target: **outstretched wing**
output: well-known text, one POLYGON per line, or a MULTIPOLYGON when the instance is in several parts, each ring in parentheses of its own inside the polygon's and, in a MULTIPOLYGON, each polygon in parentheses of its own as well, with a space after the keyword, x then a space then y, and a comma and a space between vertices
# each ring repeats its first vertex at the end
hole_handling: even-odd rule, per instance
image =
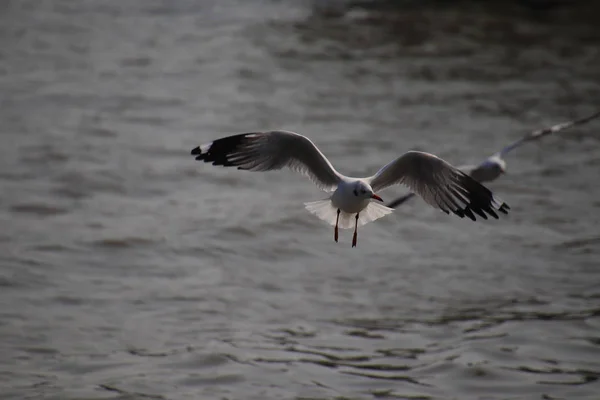
POLYGON ((517 147, 526 142, 539 139, 547 135, 561 131, 575 126, 584 124, 596 118, 600 117, 600 111, 581 118, 561 123, 545 128, 533 131, 520 139, 506 146, 495 155, 502 157, 506 154, 517 147))
MULTIPOLYGON (((554 125, 549 127, 533 131, 501 149, 501 150, 485 160, 480 165, 464 165, 457 168, 467 174, 479 182, 485 182, 492 181, 500 176, 505 167, 505 163, 502 158, 512 150, 527 142, 537 140, 547 135, 561 131, 575 126, 584 124, 596 118, 600 117, 600 111, 581 118, 554 125)), ((415 195, 412 192, 389 203, 388 207, 396 208, 415 195)))
POLYGON ((414 151, 410 151, 383 167, 373 176, 367 179, 375 192, 395 184, 404 184, 421 197, 430 205, 447 213, 451 212, 461 217, 466 216, 475 221, 475 213, 487 220, 488 215, 498 219, 497 211, 508 214, 509 206, 497 198, 486 188, 467 175, 443 160, 429 153, 414 151))
POLYGON ((306 137, 289 131, 270 131, 239 134, 219 139, 194 148, 191 152, 199 160, 226 167, 235 166, 242 170, 260 171, 277 170, 287 167, 308 176, 318 187, 325 191, 334 191, 342 177, 314 144, 306 137))

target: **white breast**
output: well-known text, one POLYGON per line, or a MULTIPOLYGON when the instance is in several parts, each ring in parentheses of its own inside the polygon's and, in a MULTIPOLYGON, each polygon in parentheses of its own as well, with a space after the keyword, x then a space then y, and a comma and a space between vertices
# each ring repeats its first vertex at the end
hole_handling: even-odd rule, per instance
POLYGON ((355 182, 341 182, 333 194, 331 198, 332 205, 336 208, 338 208, 344 212, 352 214, 354 213, 358 213, 367 207, 372 199, 354 195, 355 182))

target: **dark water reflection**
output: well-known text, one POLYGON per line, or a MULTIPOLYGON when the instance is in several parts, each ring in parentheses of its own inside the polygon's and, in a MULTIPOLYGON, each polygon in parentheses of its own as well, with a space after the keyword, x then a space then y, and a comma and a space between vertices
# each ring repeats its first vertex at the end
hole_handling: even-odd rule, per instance
MULTIPOLYGON (((0 134, 0 224, 0 393, 2 398, 87 399, 283 398, 312 399, 447 399, 596 399, 600 390, 600 333, 599 249, 598 126, 594 123, 522 148, 508 158, 509 174, 490 186, 514 209, 508 218, 474 224, 445 216, 417 200, 362 231, 359 249, 351 250, 347 231, 335 245, 329 229, 302 210, 302 203, 322 196, 310 184, 290 173, 248 175, 199 165, 188 158, 189 148, 218 136, 246 130, 282 128, 309 134, 342 173, 367 174, 411 147, 429 150, 457 164, 476 162, 530 130, 595 111, 600 103, 600 36, 593 1, 540 9, 513 3, 465 2, 452 6, 444 2, 178 1, 52 1, 3 2, 0 6, 0 134)), ((386 200, 403 191, 399 188, 384 193, 386 200)))

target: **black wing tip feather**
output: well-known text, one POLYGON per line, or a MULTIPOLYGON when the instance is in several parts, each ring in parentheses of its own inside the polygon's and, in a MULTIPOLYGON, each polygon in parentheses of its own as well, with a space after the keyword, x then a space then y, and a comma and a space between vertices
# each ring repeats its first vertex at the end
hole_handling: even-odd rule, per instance
POLYGON ((196 155, 195 159, 199 161, 203 161, 207 163, 211 162, 213 165, 229 167, 232 166, 236 166, 236 164, 229 161, 227 157, 232 153, 243 143, 245 138, 252 133, 243 133, 218 139, 205 145, 196 147, 191 150, 191 155, 196 155))
POLYGON ((195 148, 191 150, 191 155, 201 155, 202 153, 201 148, 200 150, 200 146, 199 146, 195 147, 195 148))
POLYGON ((502 203, 498 210, 504 214, 508 214, 508 210, 510 210, 510 208, 507 203, 502 203))
POLYGON ((416 195, 413 193, 409 193, 405 195, 398 198, 387 204, 387 207, 392 208, 396 208, 398 207, 416 195))
POLYGON ((491 191, 469 176, 463 173, 458 179, 459 186, 464 189, 460 191, 468 199, 469 203, 467 206, 454 212, 457 215, 462 218, 466 216, 473 221, 476 221, 476 214, 487 221, 490 216, 495 219, 499 219, 498 213, 507 214, 510 208, 504 201, 497 209, 494 205, 496 201, 491 191))

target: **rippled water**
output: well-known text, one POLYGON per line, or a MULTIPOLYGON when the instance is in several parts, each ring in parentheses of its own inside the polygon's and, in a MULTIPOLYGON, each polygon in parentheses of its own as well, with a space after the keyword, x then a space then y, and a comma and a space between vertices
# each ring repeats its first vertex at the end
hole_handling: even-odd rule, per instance
MULTIPOLYGON (((345 399, 597 399, 600 392, 600 185, 600 125, 596 122, 521 148, 507 158, 510 173, 490 186, 513 207, 511 215, 500 220, 474 223, 445 215, 415 200, 393 214, 360 230, 357 250, 350 247, 351 232, 342 231, 340 243, 334 243, 332 229, 306 212, 301 203, 324 197, 310 182, 290 172, 255 174, 197 164, 189 155, 190 148, 221 135, 281 127, 310 135, 343 174, 369 174, 399 154, 415 147, 433 152, 455 163, 477 162, 528 131, 592 112, 600 105, 600 38, 596 12, 564 8, 535 12, 520 8, 483 9, 463 3, 460 8, 370 3, 241 0, 221 1, 51 1, 23 0, 0 4, 0 131, 4 142, 0 149, 0 392, 2 399, 345 399)), ((404 191, 397 188, 381 193, 387 201, 404 191)))

